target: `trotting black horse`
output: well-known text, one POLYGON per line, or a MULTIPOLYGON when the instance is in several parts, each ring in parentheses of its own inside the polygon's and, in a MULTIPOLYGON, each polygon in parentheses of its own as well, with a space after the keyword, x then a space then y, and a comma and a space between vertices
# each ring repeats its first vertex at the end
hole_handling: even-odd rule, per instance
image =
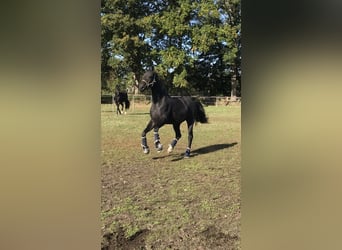
POLYGON ((128 98, 127 92, 120 92, 119 89, 116 89, 115 94, 113 97, 114 103, 116 104, 117 110, 117 115, 122 113, 120 112, 126 112, 126 109, 129 109, 130 106, 130 102, 128 98), (120 108, 120 104, 121 106, 121 111, 120 108))
POLYGON ((188 145, 184 157, 187 158, 190 156, 190 151, 193 138, 193 127, 195 122, 207 123, 208 121, 202 104, 196 100, 194 101, 190 96, 174 97, 170 97, 162 82, 159 79, 157 74, 153 71, 149 70, 142 76, 142 80, 139 84, 139 89, 142 93, 146 88, 151 88, 152 92, 152 103, 150 111, 150 115, 151 119, 142 133, 142 141, 141 145, 145 154, 149 154, 149 148, 147 144, 146 135, 149 131, 154 130, 154 142, 156 150, 159 152, 164 148, 160 141, 158 130, 165 124, 172 124, 175 132, 175 137, 169 145, 168 150, 169 154, 173 150, 179 139, 181 138, 180 125, 183 121, 187 121, 188 131, 188 145))

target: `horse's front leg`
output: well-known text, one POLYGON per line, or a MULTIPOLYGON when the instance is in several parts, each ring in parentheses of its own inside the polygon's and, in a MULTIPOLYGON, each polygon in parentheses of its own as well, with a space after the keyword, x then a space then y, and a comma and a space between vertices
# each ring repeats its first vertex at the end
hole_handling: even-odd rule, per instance
POLYGON ((160 141, 160 137, 158 131, 159 131, 159 127, 154 127, 153 131, 154 133, 154 141, 155 147, 158 153, 162 151, 163 147, 163 146, 160 141))
POLYGON ((122 113, 126 115, 126 108, 123 103, 122 105, 121 103, 122 109, 122 113))
POLYGON ((143 152, 146 154, 150 153, 149 152, 149 148, 147 144, 146 134, 150 131, 151 131, 153 127, 153 123, 152 120, 150 120, 146 127, 143 131, 142 134, 141 145, 143 149, 143 152))
POLYGON ((123 104, 119 104, 121 105, 121 114, 124 113, 124 109, 123 104))
POLYGON ((116 104, 117 108, 117 115, 121 114, 120 109, 118 104, 116 104))

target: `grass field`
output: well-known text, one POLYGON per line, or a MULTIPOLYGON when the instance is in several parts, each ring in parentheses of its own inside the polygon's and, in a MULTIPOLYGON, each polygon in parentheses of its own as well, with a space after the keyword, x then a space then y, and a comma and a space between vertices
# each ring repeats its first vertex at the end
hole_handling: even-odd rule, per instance
POLYGON ((240 150, 241 144, 241 106, 210 106, 205 108, 210 124, 197 124, 194 128, 194 137, 192 147, 192 157, 184 160, 183 156, 187 141, 187 133, 186 122, 181 125, 182 137, 171 154, 167 154, 167 146, 175 136, 171 126, 167 125, 161 128, 159 132, 164 149, 161 153, 157 153, 154 149, 152 132, 148 133, 147 138, 151 151, 148 155, 143 154, 141 147, 141 133, 149 119, 149 105, 134 106, 134 111, 128 111, 126 115, 117 116, 112 110, 111 105, 102 105, 101 110, 102 122, 102 201, 101 205, 102 239, 102 249, 240 249, 240 195, 241 187, 240 174, 241 154, 240 150))

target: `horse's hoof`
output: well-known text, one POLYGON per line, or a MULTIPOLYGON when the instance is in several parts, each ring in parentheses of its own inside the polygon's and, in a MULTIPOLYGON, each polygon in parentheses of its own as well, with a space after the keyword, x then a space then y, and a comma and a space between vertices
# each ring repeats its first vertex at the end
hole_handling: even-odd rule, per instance
POLYGON ((159 153, 163 150, 163 146, 160 142, 157 146, 157 152, 159 153))
POLYGON ((168 148, 167 152, 170 153, 173 151, 173 148, 171 144, 170 144, 168 148))
POLYGON ((184 158, 189 158, 190 156, 190 150, 186 150, 185 155, 184 153, 184 158))
POLYGON ((143 150, 144 155, 145 154, 149 154, 150 151, 148 147, 144 147, 143 150))
POLYGON ((155 147, 158 153, 160 153, 163 149, 163 145, 159 142, 161 141, 156 141, 155 143, 155 147))

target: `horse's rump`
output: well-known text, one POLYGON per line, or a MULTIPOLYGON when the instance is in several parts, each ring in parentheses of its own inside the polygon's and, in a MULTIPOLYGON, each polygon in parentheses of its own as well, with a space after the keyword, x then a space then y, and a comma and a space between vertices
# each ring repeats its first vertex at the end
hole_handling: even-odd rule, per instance
POLYGON ((199 100, 190 96, 183 96, 178 98, 182 103, 183 101, 184 106, 190 108, 196 122, 204 123, 208 123, 208 119, 206 116, 205 111, 203 106, 199 100))

